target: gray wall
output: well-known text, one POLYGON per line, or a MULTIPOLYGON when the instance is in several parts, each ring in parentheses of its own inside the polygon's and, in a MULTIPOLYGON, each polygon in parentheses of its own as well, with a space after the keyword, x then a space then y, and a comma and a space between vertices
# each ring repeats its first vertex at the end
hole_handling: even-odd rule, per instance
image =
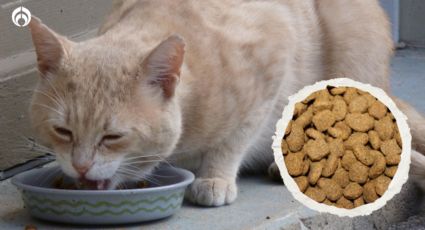
POLYGON ((411 46, 416 46, 425 47, 425 0, 400 0, 400 40, 411 46))
POLYGON ((387 13, 389 19, 391 23, 392 34, 393 40, 395 43, 399 42, 399 0, 380 0, 380 3, 381 5, 387 13))
MULTIPOLYGON (((37 82, 38 76, 34 67, 36 61, 28 28, 21 28, 14 25, 11 20, 11 14, 14 9, 19 6, 21 1, 0 0, 0 171, 18 163, 21 163, 41 154, 29 151, 22 147, 28 143, 21 138, 22 135, 31 136, 28 119, 28 107, 31 91, 37 82)), ((73 40, 83 40, 94 35, 97 28, 106 14, 110 9, 112 0, 80 0, 76 1, 62 0, 22 0, 23 6, 29 9, 32 14, 40 18, 43 22, 56 31, 69 37, 73 40)))

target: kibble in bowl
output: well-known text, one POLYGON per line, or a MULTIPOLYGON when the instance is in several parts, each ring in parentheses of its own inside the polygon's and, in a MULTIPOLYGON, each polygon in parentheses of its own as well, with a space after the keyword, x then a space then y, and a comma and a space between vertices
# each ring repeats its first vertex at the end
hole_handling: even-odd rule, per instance
POLYGON ((380 89, 348 79, 342 78, 321 82, 308 86, 289 98, 289 103, 285 108, 282 118, 278 123, 273 145, 276 163, 279 167, 284 183, 297 200, 312 209, 342 216, 351 216, 366 215, 380 208, 396 194, 400 191, 402 186, 407 179, 410 161, 411 139, 405 116, 398 109, 392 100, 380 89))

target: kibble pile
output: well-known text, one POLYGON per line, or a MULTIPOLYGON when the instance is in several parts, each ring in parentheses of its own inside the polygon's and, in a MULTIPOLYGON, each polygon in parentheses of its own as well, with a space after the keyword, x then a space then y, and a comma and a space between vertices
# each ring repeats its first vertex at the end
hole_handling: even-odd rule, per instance
POLYGON ((395 120, 388 108, 369 93, 350 87, 330 87, 313 93, 303 101, 296 104, 292 121, 288 125, 282 143, 282 151, 284 155, 284 160, 289 174, 293 177, 301 192, 318 202, 343 208, 349 209, 373 202, 384 194, 396 172, 400 160, 402 143, 395 120))

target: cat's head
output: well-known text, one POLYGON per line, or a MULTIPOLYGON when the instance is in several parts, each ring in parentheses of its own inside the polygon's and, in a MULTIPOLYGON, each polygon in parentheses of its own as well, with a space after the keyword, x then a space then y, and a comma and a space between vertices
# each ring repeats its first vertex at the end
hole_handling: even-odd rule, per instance
POLYGON ((109 188, 124 180, 135 180, 149 172, 163 159, 170 155, 181 133, 181 116, 176 96, 184 52, 184 42, 179 36, 172 36, 154 46, 139 51, 132 47, 112 45, 108 47, 108 41, 97 38, 76 44, 54 32, 34 17, 29 25, 36 52, 40 79, 32 99, 30 110, 31 122, 40 141, 54 150, 57 160, 66 174, 72 177, 99 182, 99 188, 105 188, 105 181, 112 182, 107 185, 109 188))

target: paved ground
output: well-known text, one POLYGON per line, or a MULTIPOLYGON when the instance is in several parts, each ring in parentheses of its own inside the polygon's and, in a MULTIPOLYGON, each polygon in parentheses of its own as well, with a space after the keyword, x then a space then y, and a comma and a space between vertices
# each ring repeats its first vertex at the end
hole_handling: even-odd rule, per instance
MULTIPOLYGON (((402 193, 392 200, 382 209, 374 213, 370 216, 351 219, 347 218, 339 218, 329 215, 321 215, 306 208, 293 199, 283 185, 272 182, 266 178, 257 177, 241 178, 238 183, 240 190, 238 199, 233 205, 217 208, 200 208, 185 204, 182 210, 170 218, 137 226, 125 226, 129 229, 139 229, 142 225, 144 229, 245 229, 249 228, 266 229, 315 229, 319 228, 336 229, 425 229, 425 215, 420 211, 418 204, 423 196, 410 184, 404 186, 402 193)), ((402 50, 397 53, 392 65, 392 86, 394 94, 413 104, 425 113, 425 50, 402 50)), ((0 182, 0 229, 21 229, 27 224, 35 224, 41 229, 55 229, 67 227, 38 221, 30 218, 24 209, 17 190, 8 181, 0 182)))

